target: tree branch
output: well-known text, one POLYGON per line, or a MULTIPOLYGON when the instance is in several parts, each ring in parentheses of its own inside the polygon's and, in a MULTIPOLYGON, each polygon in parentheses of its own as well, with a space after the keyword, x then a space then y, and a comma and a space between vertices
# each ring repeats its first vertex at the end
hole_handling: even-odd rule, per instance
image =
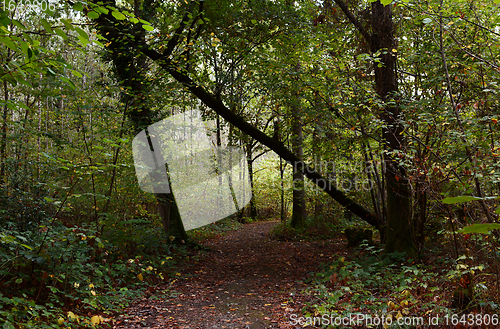
POLYGON ((147 56, 154 61, 175 79, 182 84, 194 95, 207 106, 243 132, 271 149, 305 175, 313 182, 331 196, 335 200, 350 211, 378 229, 382 229, 382 225, 378 217, 351 199, 341 191, 336 188, 334 183, 325 178, 319 173, 286 148, 282 143, 267 135, 247 122, 243 117, 231 111, 220 99, 209 93, 202 87, 196 84, 187 74, 177 67, 167 58, 151 48, 145 43, 136 43, 137 47, 147 56))
POLYGON ((347 6, 345 2, 342 0, 334 0, 335 2, 341 9, 349 20, 358 30, 363 36, 369 45, 371 45, 371 36, 361 24, 358 19, 354 16, 347 6))
POLYGON ((166 48, 163 52, 163 56, 169 57, 179 42, 180 35, 182 34, 189 20, 190 14, 193 9, 196 2, 195 1, 191 1, 189 10, 187 10, 183 17, 179 26, 175 31, 173 36, 172 37, 168 42, 166 48))

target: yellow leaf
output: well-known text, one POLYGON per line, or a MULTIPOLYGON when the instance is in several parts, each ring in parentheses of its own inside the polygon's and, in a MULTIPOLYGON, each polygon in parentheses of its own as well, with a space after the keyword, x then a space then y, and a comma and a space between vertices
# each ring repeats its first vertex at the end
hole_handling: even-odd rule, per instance
POLYGON ((399 310, 396 316, 395 316, 397 320, 398 320, 403 317, 403 316, 399 310))
POLYGON ((91 290, 91 294, 94 296, 96 296, 96 292, 93 290, 91 290))
POLYGON ((89 288, 94 288, 94 285, 93 284, 89 284, 89 288))
POLYGON ((91 323, 95 325, 95 324, 99 324, 100 322, 100 317, 96 315, 97 316, 93 316, 91 319, 91 323))
POLYGON ((140 272, 137 276, 137 278, 141 281, 143 281, 143 276, 140 272))
POLYGON ((405 298, 411 296, 411 292, 408 290, 406 289, 401 292, 401 296, 405 298))
POLYGON ((76 319, 78 317, 72 312, 70 311, 69 310, 67 314, 68 318, 76 319))
POLYGON ((63 322, 64 323, 65 320, 61 317, 58 319, 58 323, 60 326, 63 322))

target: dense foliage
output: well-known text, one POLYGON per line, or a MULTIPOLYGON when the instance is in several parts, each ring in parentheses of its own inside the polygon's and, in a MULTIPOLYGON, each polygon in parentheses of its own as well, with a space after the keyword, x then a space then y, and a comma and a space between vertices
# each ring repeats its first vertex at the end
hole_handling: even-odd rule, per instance
MULTIPOLYGON (((0 316, 6 328, 76 326, 106 322, 106 313, 124 305, 126 298, 136 296, 141 288, 176 277, 175 265, 183 259, 186 247, 182 224, 174 230, 161 209, 161 197, 142 192, 135 179, 131 141, 142 126, 189 109, 200 109, 206 118, 217 118, 217 132, 222 143, 241 146, 245 150, 254 193, 252 205, 237 215, 243 223, 259 217, 293 220, 293 228, 284 222, 275 235, 290 239, 327 237, 350 226, 374 229, 377 243, 386 244, 386 252, 403 252, 414 261, 425 258, 431 241, 450 259, 438 273, 421 265, 390 266, 375 248, 368 251, 376 260, 337 259, 317 280, 328 281, 341 292, 331 295, 323 281, 316 292, 322 296, 322 304, 312 306, 317 310, 330 309, 349 294, 357 297, 335 312, 350 312, 353 307, 396 313, 408 304, 423 312, 441 303, 429 300, 425 307, 414 302, 412 294, 438 274, 447 273, 447 280, 460 282, 466 276, 475 290, 462 292, 482 310, 498 311, 500 154, 500 18, 498 1, 271 1, 112 1, 40 2, 40 6, 11 0, 0 11, 0 316), (397 287, 391 296, 375 300, 386 284, 397 287), (313 180, 303 181, 300 171, 313 180), (486 294, 488 286, 497 293, 486 294)), ((207 233, 202 229, 189 234, 194 243, 227 228, 225 223, 207 233)))

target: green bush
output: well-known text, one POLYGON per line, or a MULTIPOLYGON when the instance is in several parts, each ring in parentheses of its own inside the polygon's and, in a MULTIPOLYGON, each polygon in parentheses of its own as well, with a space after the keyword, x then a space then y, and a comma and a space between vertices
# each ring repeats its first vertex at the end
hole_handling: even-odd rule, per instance
MULTIPOLYGON (((160 250, 154 239, 136 249, 133 257, 126 258, 127 251, 100 237, 100 233, 91 226, 79 226, 67 227, 58 221, 46 221, 36 230, 22 232, 11 229, 4 229, 0 234, 0 273, 2 294, 0 298, 0 317, 9 328, 9 323, 28 328, 34 326, 41 329, 45 323, 50 328, 61 316, 65 323, 72 319, 68 311, 85 324, 85 317, 80 316, 82 312, 97 314, 113 311, 125 306, 130 298, 137 297, 143 287, 160 282, 175 274, 175 261, 172 256, 168 256, 169 246, 162 240, 161 245, 166 250, 160 250)), ((139 236, 145 236, 149 229, 145 224, 139 236)))

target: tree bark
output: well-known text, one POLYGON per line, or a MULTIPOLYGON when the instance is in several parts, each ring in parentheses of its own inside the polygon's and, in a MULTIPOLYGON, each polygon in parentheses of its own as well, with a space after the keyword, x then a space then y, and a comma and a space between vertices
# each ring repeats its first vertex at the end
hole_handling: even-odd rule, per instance
MULTIPOLYGON (((291 226, 295 228, 304 226, 307 214, 306 209, 305 184, 304 175, 301 171, 294 168, 293 177, 292 206, 291 226)), ((300 108, 298 104, 292 104, 291 108, 292 114, 292 150, 299 158, 303 158, 303 136, 300 108)), ((298 102, 297 95, 294 95, 295 101, 298 102)))
MULTIPOLYGON (((152 112, 146 101, 146 95, 150 89, 150 85, 145 75, 147 68, 147 57, 136 50, 132 52, 130 46, 132 41, 128 39, 127 34, 123 31, 118 30, 120 25, 116 23, 114 18, 110 15, 100 15, 98 28, 101 35, 106 35, 110 43, 107 48, 109 52, 109 58, 114 65, 115 73, 119 82, 125 89, 123 96, 125 104, 130 104, 129 109, 126 114, 133 124, 134 128, 136 134, 154 123, 152 112)), ((170 194, 155 194, 157 201, 158 211, 162 219, 163 228, 167 237, 174 237, 174 243, 184 243, 188 241, 188 236, 186 232, 172 191, 170 194)), ((145 31, 139 26, 129 32, 136 37, 135 41, 140 40, 144 43, 145 31)))
POLYGON ((397 157, 404 149, 405 142, 402 134, 403 130, 400 121, 400 109, 398 103, 398 89, 395 71, 397 58, 394 50, 396 46, 394 39, 394 27, 392 19, 391 5, 384 6, 378 1, 372 3, 372 27, 373 33, 370 39, 370 46, 372 54, 380 54, 380 63, 374 62, 376 92, 385 105, 380 115, 385 124, 382 133, 384 144, 385 175, 387 194, 387 227, 385 252, 405 252, 411 257, 415 255, 415 235, 411 209, 411 196, 409 184, 405 169, 400 163, 397 157))
POLYGON ((2 115, 2 124, 0 144, 0 182, 6 181, 6 177, 7 142, 8 113, 9 109, 7 105, 9 98, 9 93, 7 81, 3 81, 3 93, 5 104, 3 108, 2 115))
MULTIPOLYGON (((253 162, 254 162, 253 155, 253 142, 250 140, 246 145, 246 150, 247 164, 249 175, 250 184, 252 191, 253 191, 254 187, 254 183, 253 162)), ((252 194, 249 204, 249 217, 253 219, 257 218, 257 209, 255 199, 255 194, 253 193, 252 194)))

